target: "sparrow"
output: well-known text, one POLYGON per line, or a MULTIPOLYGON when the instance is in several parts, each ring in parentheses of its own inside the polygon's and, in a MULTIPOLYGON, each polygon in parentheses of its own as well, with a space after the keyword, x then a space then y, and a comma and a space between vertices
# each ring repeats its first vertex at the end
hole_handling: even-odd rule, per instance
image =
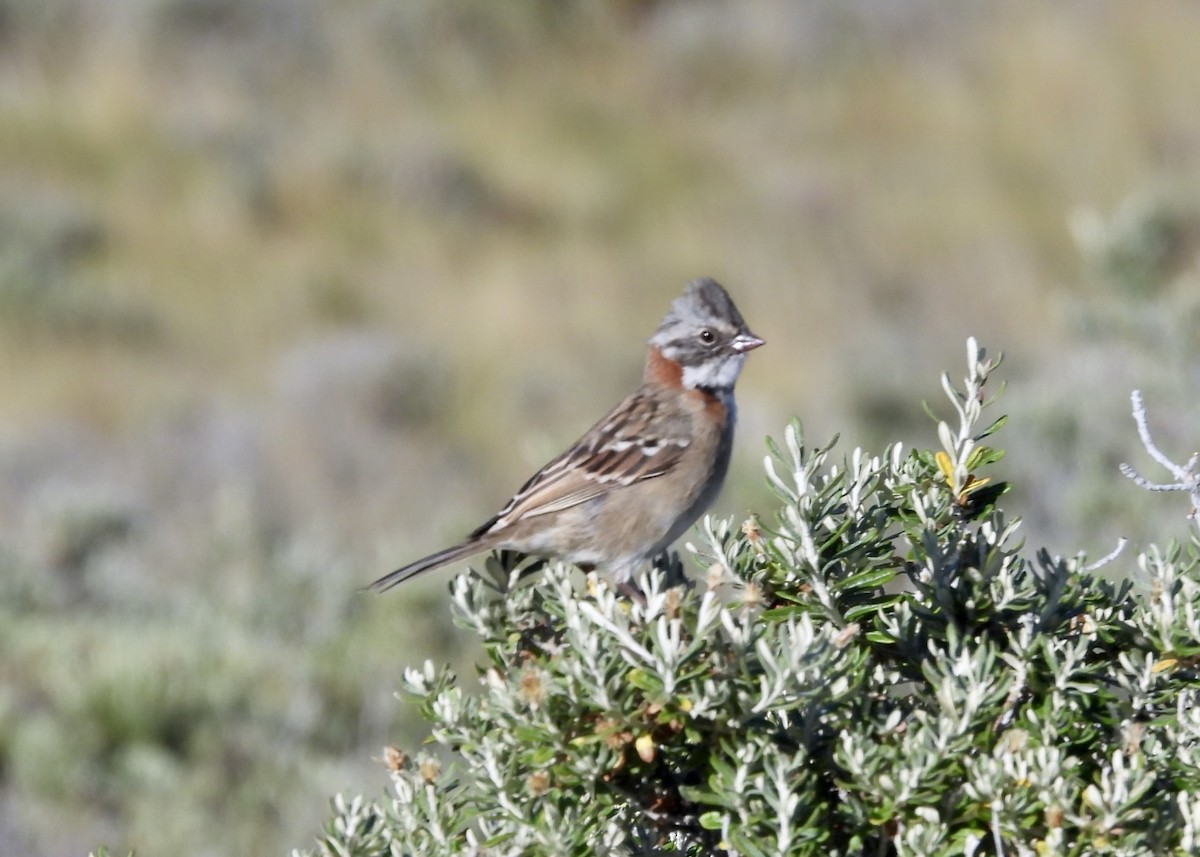
POLYGON ((473 531, 465 540, 397 569, 369 586, 383 592, 417 575, 489 550, 504 549, 607 570, 623 589, 638 567, 659 555, 698 519, 719 492, 729 465, 736 420, 734 388, 748 352, 763 345, 765 341, 751 332, 724 288, 712 278, 690 281, 648 342, 642 384, 565 451, 535 473, 497 514, 473 531))

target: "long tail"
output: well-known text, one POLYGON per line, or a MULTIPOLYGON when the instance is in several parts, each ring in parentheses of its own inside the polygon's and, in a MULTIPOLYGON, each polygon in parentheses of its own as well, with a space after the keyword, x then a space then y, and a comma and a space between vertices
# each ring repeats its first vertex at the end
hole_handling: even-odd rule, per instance
POLYGON ((379 592, 385 592, 405 581, 420 574, 485 551, 491 545, 476 539, 471 539, 463 543, 445 549, 411 563, 388 574, 371 583, 367 588, 379 592))

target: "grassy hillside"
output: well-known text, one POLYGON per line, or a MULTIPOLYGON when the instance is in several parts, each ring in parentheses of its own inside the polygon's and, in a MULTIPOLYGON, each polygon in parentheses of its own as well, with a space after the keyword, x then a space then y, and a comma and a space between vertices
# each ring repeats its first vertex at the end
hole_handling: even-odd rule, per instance
POLYGON ((1128 390, 1143 388, 1161 444, 1184 459, 1195 441, 1200 315, 1200 123, 1192 85, 1200 76, 1200 15, 1190 3, 1004 3, 954 9, 929 2, 668 2, 196 0, 1 0, 0 10, 0 592, 0 851, 58 857, 102 843, 147 854, 276 853, 309 837, 334 789, 369 791, 386 777, 370 759, 386 741, 419 739, 392 696, 404 666, 430 657, 469 665, 476 654, 447 622, 444 574, 377 600, 358 586, 469 529, 637 381, 643 342, 686 279, 707 273, 724 281, 767 346, 752 357, 739 389, 742 427, 730 485, 714 511, 738 516, 763 505, 761 439, 798 414, 815 440, 840 432, 849 446, 928 436, 928 419, 912 406, 971 333, 1010 356, 1011 471, 1027 492, 1010 503, 1051 548, 1106 553, 1118 534, 1138 538, 1167 511, 1116 475, 1116 461, 1142 463, 1128 415, 1128 390))

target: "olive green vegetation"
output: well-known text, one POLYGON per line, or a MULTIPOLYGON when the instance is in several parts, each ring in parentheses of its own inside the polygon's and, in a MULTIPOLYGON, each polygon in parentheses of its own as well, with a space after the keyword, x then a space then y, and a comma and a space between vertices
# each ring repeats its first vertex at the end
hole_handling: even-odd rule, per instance
POLYGON ((849 446, 925 436, 919 403, 969 333, 1010 354, 1013 497, 1036 543, 1103 555, 1119 535, 1159 537, 1174 508, 1114 475, 1123 458, 1147 469, 1128 414, 1128 390, 1143 388, 1158 440, 1181 460, 1196 442, 1200 125, 1191 82, 1200 79, 1200 16, 1189 2, 961 5, 855 2, 716 4, 669 2, 198 0, 0 0, 0 694, 0 852, 75 855, 104 842, 115 853, 278 853, 319 830, 332 791, 372 792, 387 776, 371 758, 386 741, 415 746, 421 727, 392 697, 403 668, 429 657, 469 665, 477 646, 445 625, 446 573, 382 599, 357 592, 375 576, 466 531, 636 381, 642 343, 686 278, 707 273, 723 280, 768 346, 752 357, 740 387, 741 432, 731 485, 715 511, 740 515, 764 505, 760 439, 797 413, 817 438, 840 431, 849 446))

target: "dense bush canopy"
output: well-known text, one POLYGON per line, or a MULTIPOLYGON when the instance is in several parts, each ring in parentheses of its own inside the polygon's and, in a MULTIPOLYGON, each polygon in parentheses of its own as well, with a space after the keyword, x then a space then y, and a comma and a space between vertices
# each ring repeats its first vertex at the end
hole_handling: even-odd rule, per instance
POLYGON ((830 447, 812 449, 794 423, 766 460, 767 477, 782 503, 773 520, 707 521, 691 551, 708 570, 704 579, 685 583, 676 560, 642 577, 645 603, 630 602, 604 580, 556 564, 534 575, 520 558, 499 555, 452 584, 454 620, 478 633, 486 656, 474 693, 431 663, 407 671, 404 685, 431 724, 436 752, 387 751, 395 793, 382 802, 340 797, 319 854, 523 855, 646 854, 822 855, 1129 854, 1193 853, 1200 844, 1200 579, 1196 545, 1148 549, 1130 574, 1119 551, 1099 565, 1025 548, 998 504, 1008 486, 994 480, 1002 453, 981 443, 1004 423, 984 421, 984 386, 995 364, 971 341, 964 387, 943 380, 956 420, 938 423, 936 451, 889 448, 877 457, 857 450, 835 464, 830 447))

